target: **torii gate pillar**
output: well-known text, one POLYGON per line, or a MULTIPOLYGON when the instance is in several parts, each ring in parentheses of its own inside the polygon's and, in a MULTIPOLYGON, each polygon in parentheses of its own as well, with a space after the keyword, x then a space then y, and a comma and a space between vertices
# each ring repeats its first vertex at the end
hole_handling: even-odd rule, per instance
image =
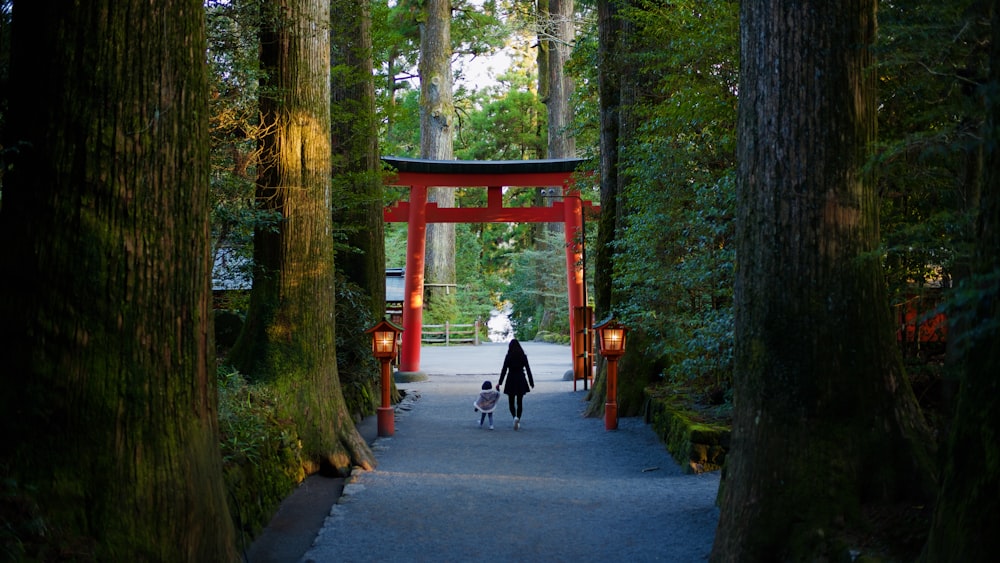
POLYGON ((408 222, 408 229, 403 311, 403 338, 399 368, 396 374, 396 381, 413 381, 427 378, 420 368, 426 228, 427 223, 540 222, 563 223, 565 227, 568 297, 574 379, 584 379, 590 377, 589 347, 577 330, 577 325, 586 325, 586 319, 577 319, 579 309, 586 312, 582 247, 576 243, 577 235, 584 233, 584 209, 600 210, 588 201, 582 201, 577 193, 571 189, 572 174, 584 159, 562 159, 515 161, 442 161, 389 157, 381 159, 396 169, 396 175, 387 181, 387 185, 410 187, 409 202, 400 202, 384 211, 385 222, 408 222), (567 188, 566 200, 545 207, 503 208, 502 188, 511 186, 536 187, 558 186, 567 188), (427 187, 487 187, 487 204, 485 208, 438 208, 436 203, 427 204, 427 187))
POLYGON ((397 378, 416 380, 423 379, 424 375, 419 369, 422 332, 422 323, 426 236, 426 212, 427 186, 415 185, 410 188, 410 203, 408 213, 408 224, 404 291, 402 348, 397 378))

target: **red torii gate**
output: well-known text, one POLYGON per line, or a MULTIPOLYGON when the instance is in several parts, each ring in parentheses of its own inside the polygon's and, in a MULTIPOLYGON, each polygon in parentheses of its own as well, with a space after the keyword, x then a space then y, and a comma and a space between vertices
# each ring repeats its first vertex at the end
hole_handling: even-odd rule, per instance
POLYGON ((410 187, 409 202, 401 202, 384 210, 385 222, 408 222, 403 313, 403 332, 400 364, 397 375, 404 378, 421 378, 420 366, 424 276, 424 260, 427 223, 540 222, 563 222, 565 227, 567 277, 574 379, 590 377, 588 345, 578 333, 578 327, 586 327, 590 316, 586 307, 581 245, 577 244, 577 235, 583 233, 583 206, 597 213, 599 207, 581 199, 572 182, 572 174, 584 159, 562 159, 499 161, 430 160, 383 156, 382 160, 397 171, 386 180, 386 185, 410 187), (487 208, 439 208, 436 203, 427 203, 428 187, 487 187, 487 208), (563 186, 565 201, 557 201, 547 207, 503 207, 502 191, 503 187, 543 187, 563 186))

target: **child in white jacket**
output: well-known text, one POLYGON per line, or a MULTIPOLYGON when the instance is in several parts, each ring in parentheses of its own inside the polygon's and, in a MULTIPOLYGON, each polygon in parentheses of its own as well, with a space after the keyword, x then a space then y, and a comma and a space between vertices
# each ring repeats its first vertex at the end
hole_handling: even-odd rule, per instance
POLYGON ((480 393, 474 403, 475 411, 481 413, 479 426, 482 427, 487 416, 489 417, 489 429, 494 430, 493 419, 493 415, 500 393, 497 389, 493 389, 491 382, 488 380, 483 382, 480 393))

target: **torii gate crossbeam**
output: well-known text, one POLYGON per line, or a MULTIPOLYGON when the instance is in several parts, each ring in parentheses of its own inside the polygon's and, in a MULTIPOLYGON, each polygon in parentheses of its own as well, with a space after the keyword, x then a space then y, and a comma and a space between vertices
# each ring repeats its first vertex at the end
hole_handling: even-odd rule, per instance
POLYGON ((600 208, 582 200, 573 185, 572 175, 584 159, 557 159, 514 161, 444 161, 389 157, 382 160, 396 171, 386 181, 386 185, 410 187, 409 202, 401 202, 384 210, 385 222, 408 222, 403 313, 403 331, 399 375, 405 377, 420 376, 420 348, 421 344, 424 276, 424 259, 427 223, 540 222, 563 222, 565 227, 568 296, 574 371, 574 378, 589 377, 588 354, 580 353, 587 345, 577 334, 578 321, 585 323, 587 318, 577 319, 577 308, 584 307, 584 275, 581 257, 582 249, 576 242, 577 233, 582 233, 584 206, 596 213, 600 208), (487 187, 487 206, 482 208, 440 208, 434 203, 427 203, 428 187, 487 187), (542 187, 559 186, 564 187, 566 200, 557 202, 548 207, 503 207, 502 195, 503 187, 542 187))

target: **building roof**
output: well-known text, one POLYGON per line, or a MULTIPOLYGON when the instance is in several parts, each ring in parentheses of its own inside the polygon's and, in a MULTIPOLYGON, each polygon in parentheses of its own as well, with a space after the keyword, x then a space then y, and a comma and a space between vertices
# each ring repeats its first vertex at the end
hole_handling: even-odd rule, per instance
POLYGON ((386 268, 385 283, 386 303, 401 303, 404 301, 405 289, 405 268, 386 268))

